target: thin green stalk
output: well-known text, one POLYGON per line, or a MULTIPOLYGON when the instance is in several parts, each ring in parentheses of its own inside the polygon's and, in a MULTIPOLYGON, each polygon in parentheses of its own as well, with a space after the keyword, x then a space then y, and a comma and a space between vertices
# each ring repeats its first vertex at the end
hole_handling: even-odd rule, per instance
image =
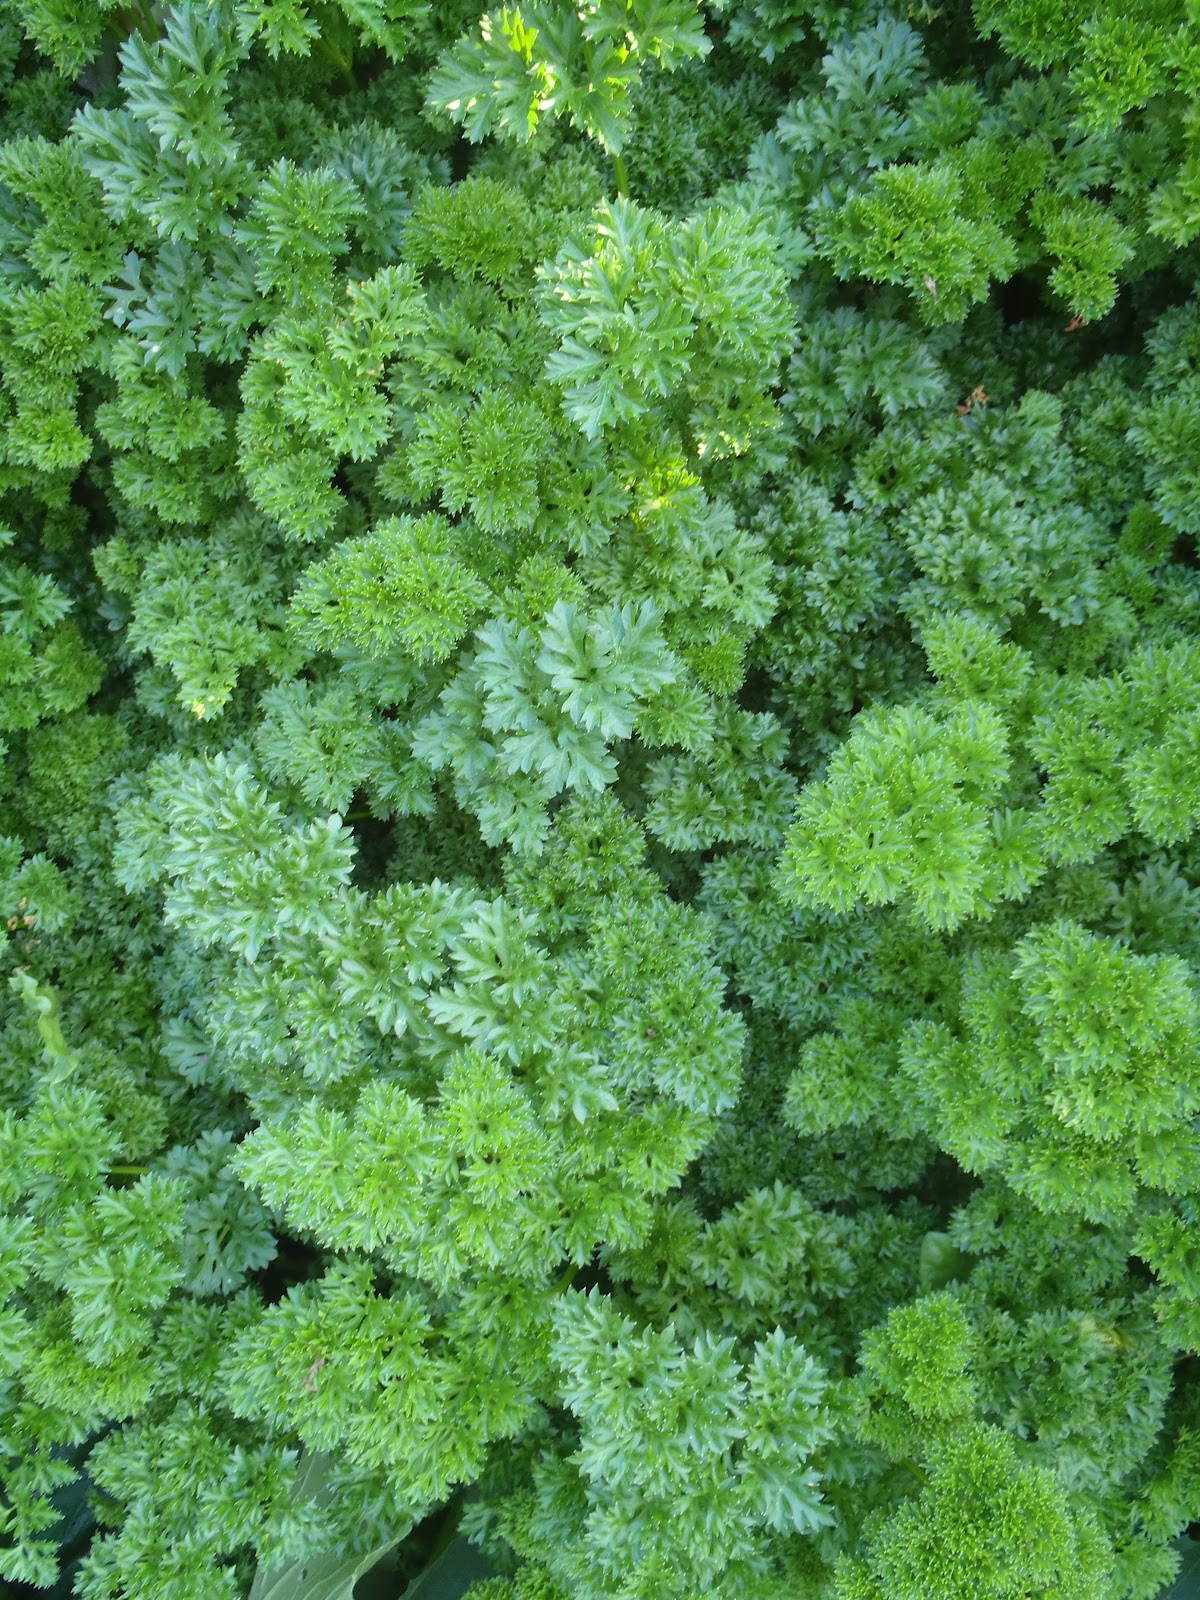
POLYGON ((151 37, 156 37, 159 30, 159 20, 152 12, 148 12, 137 0, 131 0, 117 10, 115 20, 119 31, 124 33, 127 37, 136 32, 141 32, 151 37))
POLYGON ((350 61, 332 39, 323 33, 317 37, 317 48, 332 64, 348 88, 356 92, 359 86, 353 74, 350 61))
POLYGON ((618 195, 623 198, 629 198, 629 188, 627 171, 622 155, 614 152, 611 157, 617 186, 618 195))
POLYGON ((570 1286, 579 1269, 573 1262, 564 1271, 556 1282, 551 1292, 553 1296, 558 1296, 565 1292, 570 1286))

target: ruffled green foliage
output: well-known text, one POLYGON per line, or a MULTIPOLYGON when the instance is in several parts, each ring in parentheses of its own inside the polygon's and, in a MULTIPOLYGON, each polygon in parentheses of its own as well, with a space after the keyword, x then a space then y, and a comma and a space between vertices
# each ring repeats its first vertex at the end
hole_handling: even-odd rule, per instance
POLYGON ((472 1600, 1153 1600, 1200 1510, 1200 578, 1199 58, 1194 7, 1017 0, 889 8, 828 0, 600 0, 479 12, 452 0, 0 0, 0 1472, 0 1583, 69 1584, 81 1600, 339 1600, 385 1554, 399 1587, 465 1533, 492 1567, 472 1600))

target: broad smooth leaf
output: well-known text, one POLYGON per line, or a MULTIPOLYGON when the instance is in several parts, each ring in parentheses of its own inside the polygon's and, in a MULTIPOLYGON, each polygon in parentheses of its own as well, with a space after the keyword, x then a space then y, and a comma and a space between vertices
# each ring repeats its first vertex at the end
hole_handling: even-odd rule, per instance
POLYGON ((1200 1600, 1200 1542, 1185 1536, 1176 1543, 1182 1555, 1181 1567, 1173 1584, 1160 1595, 1159 1600, 1200 1600))
MULTIPOLYGON (((261 1567, 257 1569, 248 1600, 353 1600, 354 1588, 359 1578, 386 1555, 407 1531, 403 1529, 395 1537, 367 1551, 292 1562, 282 1569, 270 1570, 261 1567)), ((297 1496, 327 1503, 333 1498, 325 1477, 330 1461, 326 1455, 315 1451, 304 1459, 297 1482, 297 1496)))
POLYGON ((472 1585, 494 1574, 479 1549, 461 1535, 451 1542, 441 1556, 416 1577, 403 1592, 402 1600, 458 1600, 472 1585))

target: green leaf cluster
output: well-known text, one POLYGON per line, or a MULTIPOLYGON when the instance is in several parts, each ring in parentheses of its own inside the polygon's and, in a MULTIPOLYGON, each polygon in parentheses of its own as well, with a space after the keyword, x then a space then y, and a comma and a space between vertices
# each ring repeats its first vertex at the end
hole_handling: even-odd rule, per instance
POLYGON ((1200 1512, 1200 257, 1199 57, 1191 4, 796 0, 531 0, 481 16, 457 0, 0 0, 0 1583, 98 1600, 349 1600, 359 1579, 430 1594, 448 1548, 478 1547, 482 1600, 1155 1600, 1200 1512))

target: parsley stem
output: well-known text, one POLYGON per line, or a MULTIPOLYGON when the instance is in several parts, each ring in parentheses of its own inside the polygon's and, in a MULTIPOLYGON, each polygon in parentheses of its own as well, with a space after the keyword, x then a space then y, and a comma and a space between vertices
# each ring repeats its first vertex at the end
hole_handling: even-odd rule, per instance
POLYGON ((350 61, 333 40, 324 33, 318 35, 317 46, 335 68, 347 87, 356 92, 359 86, 352 72, 350 61))
POLYGON ((148 15, 138 0, 132 0, 117 11, 115 19, 118 29, 128 37, 137 32, 141 32, 152 38, 157 36, 159 29, 158 19, 152 13, 148 15))
POLYGON ((580 1269, 575 1264, 571 1262, 556 1281, 551 1291, 552 1296, 557 1297, 567 1290, 580 1269))
POLYGON ((612 156, 612 163, 617 186, 618 195, 623 198, 629 198, 629 191, 627 170, 622 155, 614 152, 612 156))

